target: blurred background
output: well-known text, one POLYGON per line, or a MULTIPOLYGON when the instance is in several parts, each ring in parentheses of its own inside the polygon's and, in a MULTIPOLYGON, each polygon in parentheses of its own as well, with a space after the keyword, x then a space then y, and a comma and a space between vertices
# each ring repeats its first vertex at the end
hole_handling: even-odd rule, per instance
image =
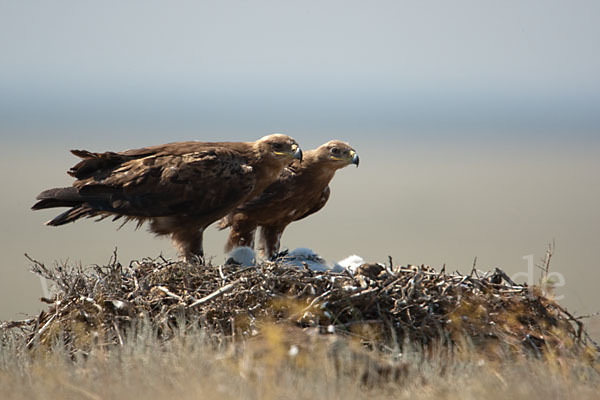
MULTIPOLYGON (((290 226, 281 241, 286 248, 309 247, 331 262, 355 253, 370 261, 421 264, 468 272, 477 256, 477 267, 484 270, 499 266, 522 282, 529 276, 537 283, 540 270, 528 267, 528 258, 538 264, 550 242, 557 243, 550 270, 560 274, 556 293, 573 314, 600 312, 599 278, 600 204, 600 2, 594 1, 398 1, 126 1, 0 1, 0 115, 2 194, 0 201, 2 276, 0 283, 0 319, 19 318, 42 309, 40 280, 29 272, 25 253, 49 265, 67 261, 84 265, 106 263, 116 247, 122 264, 145 257, 175 257, 170 242, 128 225, 117 231, 118 223, 86 221, 54 229, 42 224, 59 212, 29 210, 40 190, 72 183, 66 172, 77 160, 67 150, 117 151, 174 141, 250 141, 276 131, 294 136, 305 150, 334 138, 350 142, 361 156, 361 167, 341 169, 332 183, 332 199, 319 214, 290 226)), ((207 229, 205 251, 216 263, 225 260, 222 250, 226 233, 207 229)), ((590 322, 599 333, 597 317, 590 322)))

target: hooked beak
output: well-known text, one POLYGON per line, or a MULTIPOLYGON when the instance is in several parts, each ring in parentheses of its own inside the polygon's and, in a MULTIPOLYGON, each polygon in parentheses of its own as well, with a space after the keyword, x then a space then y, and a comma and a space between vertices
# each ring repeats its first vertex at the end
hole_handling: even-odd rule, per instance
POLYGON ((298 145, 294 143, 291 147, 291 151, 289 152, 279 152, 275 151, 274 154, 281 155, 290 156, 295 159, 297 159, 301 162, 303 158, 303 154, 302 151, 298 145))
POLYGON ((303 158, 303 154, 302 151, 299 146, 295 145, 292 146, 293 154, 293 158, 297 159, 301 162, 303 158))
POLYGON ((350 154, 352 157, 352 164, 355 164, 357 168, 359 165, 359 158, 355 151, 351 151, 350 154))

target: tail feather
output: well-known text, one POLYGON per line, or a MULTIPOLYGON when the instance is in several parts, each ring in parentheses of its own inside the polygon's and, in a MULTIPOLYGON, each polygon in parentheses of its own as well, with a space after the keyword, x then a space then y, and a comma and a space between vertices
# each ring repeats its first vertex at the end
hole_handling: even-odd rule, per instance
POLYGON ((67 187, 65 188, 55 188, 44 191, 37 196, 38 202, 33 205, 31 209, 35 210, 59 207, 73 207, 83 203, 84 200, 75 187, 67 187))
POLYGON ((45 190, 36 197, 38 201, 30 208, 37 210, 60 207, 68 207, 70 208, 46 223, 46 225, 54 226, 58 226, 73 222, 83 217, 91 218, 96 217, 104 218, 111 217, 115 220, 122 218, 126 219, 123 224, 129 221, 133 220, 137 221, 138 227, 147 219, 144 217, 123 215, 118 208, 115 208, 112 193, 108 193, 96 190, 83 190, 83 195, 77 187, 64 187, 45 190))
POLYGON ((51 220, 45 223, 49 226, 58 226, 73 222, 80 218, 85 216, 90 217, 95 215, 94 211, 86 207, 77 206, 70 209, 60 214, 51 220))
POLYGON ((63 225, 67 223, 72 222, 82 217, 86 216, 90 217, 96 215, 95 211, 85 204, 87 199, 80 195, 78 189, 74 187, 64 187, 62 188, 55 188, 44 191, 37 196, 38 202, 31 206, 33 210, 61 207, 71 207, 70 209, 60 214, 46 223, 46 225, 55 226, 63 225))

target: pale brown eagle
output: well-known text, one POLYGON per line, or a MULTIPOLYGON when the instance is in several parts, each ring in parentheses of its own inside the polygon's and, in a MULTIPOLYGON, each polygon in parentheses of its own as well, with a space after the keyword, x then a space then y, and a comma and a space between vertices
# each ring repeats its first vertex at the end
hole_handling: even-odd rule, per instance
POLYGON ((58 207, 69 207, 69 209, 48 222, 47 225, 57 226, 72 222, 83 217, 110 217, 137 221, 139 226, 147 220, 150 224, 150 230, 157 235, 169 235, 181 256, 187 259, 203 255, 203 231, 212 223, 225 216, 249 199, 254 198, 278 178, 283 169, 295 159, 302 160, 302 152, 295 140, 288 136, 280 134, 273 134, 252 142, 179 142, 120 152, 94 153, 82 150, 72 150, 73 154, 83 159, 67 172, 76 179, 72 187, 49 189, 38 195, 34 210, 58 207))
POLYGON ((221 220, 219 224, 220 229, 231 228, 224 251, 229 251, 238 246, 254 247, 254 238, 256 229, 260 226, 259 250, 263 257, 271 257, 278 253, 279 249, 281 236, 286 226, 293 222, 304 218, 320 210, 326 203, 330 195, 329 184, 337 170, 351 164, 359 165, 359 158, 354 149, 347 143, 337 140, 332 140, 313 150, 306 151, 302 162, 294 162, 283 170, 278 180, 265 189, 259 196, 241 205, 234 211, 221 220))

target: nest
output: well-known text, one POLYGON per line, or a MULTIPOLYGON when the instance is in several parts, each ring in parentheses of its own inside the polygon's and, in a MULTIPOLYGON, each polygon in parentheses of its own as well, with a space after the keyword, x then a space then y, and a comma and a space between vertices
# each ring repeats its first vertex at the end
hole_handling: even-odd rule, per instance
POLYGON ((516 284, 500 269, 485 274, 474 270, 469 274, 439 272, 428 266, 400 266, 364 263, 353 273, 317 272, 273 262, 246 267, 231 265, 205 265, 172 261, 161 258, 132 261, 127 267, 118 262, 115 254, 107 266, 73 267, 62 265, 51 269, 33 259, 32 271, 55 284, 56 296, 43 300, 50 305, 35 318, 3 323, 3 329, 21 329, 29 348, 36 344, 51 345, 60 340, 78 351, 97 344, 109 346, 123 344, 129 328, 143 321, 150 322, 161 340, 167 340, 183 330, 199 326, 220 340, 250 337, 259 334, 263 323, 289 323, 295 326, 317 328, 324 333, 350 336, 375 348, 400 348, 408 343, 426 347, 434 343, 453 345, 466 341, 477 346, 500 344, 505 348, 533 353, 586 351, 595 346, 579 320, 537 288, 516 284))

